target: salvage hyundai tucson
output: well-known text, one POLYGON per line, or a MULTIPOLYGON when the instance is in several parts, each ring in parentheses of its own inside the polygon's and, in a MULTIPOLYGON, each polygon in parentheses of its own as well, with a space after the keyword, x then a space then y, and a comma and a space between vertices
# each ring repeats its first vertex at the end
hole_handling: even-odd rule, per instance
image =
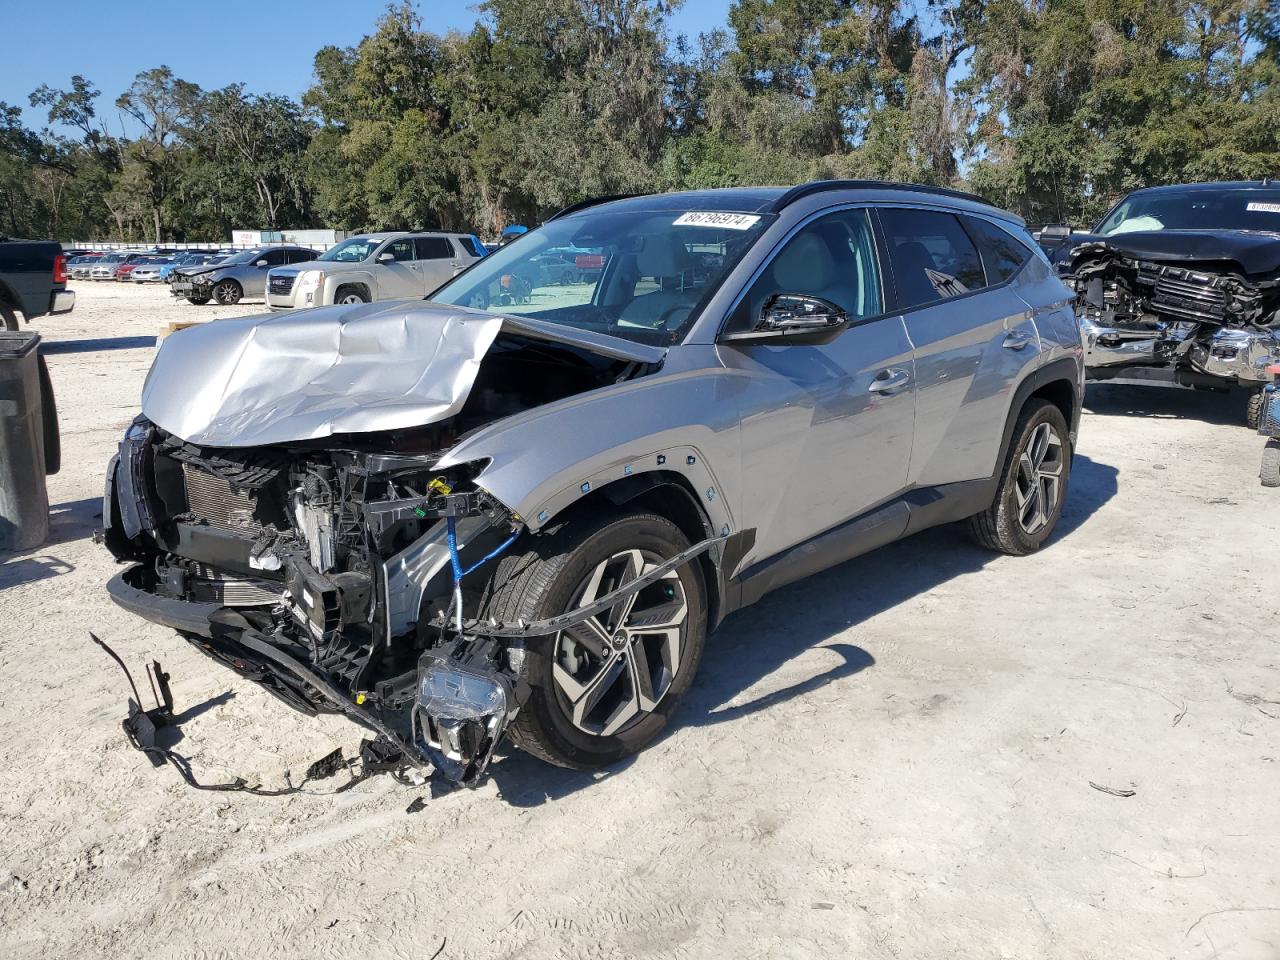
POLYGON ((583 769, 609 763, 644 747, 662 731, 694 678, 708 634, 729 614, 798 579, 934 524, 964 520, 980 544, 1013 555, 1037 551, 1056 527, 1066 494, 1083 387, 1083 345, 1069 294, 1018 219, 966 194, 914 186, 843 180, 785 188, 734 189, 605 200, 573 207, 474 265, 424 301, 360 304, 218 321, 165 339, 143 389, 142 406, 107 473, 103 539, 125 568, 108 586, 117 604, 177 632, 301 711, 342 711, 375 730, 410 762, 474 784, 507 730, 520 748, 555 764, 583 769), (510 284, 548 251, 595 250, 600 268, 579 284, 547 283, 513 299, 510 284))
POLYGON ((1072 235, 1058 252, 1060 271, 1077 292, 1086 339, 1088 375, 1092 379, 1120 379, 1219 389, 1232 388, 1248 390, 1247 421, 1256 429, 1269 365, 1280 362, 1280 187, 1266 181, 1163 186, 1136 191, 1123 198, 1100 222, 1093 233, 1072 235))

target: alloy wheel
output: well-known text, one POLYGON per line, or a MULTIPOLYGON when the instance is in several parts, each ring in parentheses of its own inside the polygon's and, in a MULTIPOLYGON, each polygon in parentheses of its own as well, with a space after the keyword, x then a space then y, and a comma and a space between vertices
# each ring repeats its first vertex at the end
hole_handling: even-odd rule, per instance
POLYGON ((224 281, 216 286, 213 291, 214 298, 221 304, 226 305, 232 305, 236 303, 238 299, 238 290, 232 282, 228 281, 224 281))
MULTIPOLYGON (((597 736, 611 736, 653 712, 670 688, 680 667, 682 635, 690 611, 679 574, 672 570, 661 579, 606 610, 558 634, 555 641, 552 669, 558 700, 570 720, 580 731, 597 736)), ((620 552, 599 563, 576 590, 573 607, 582 607, 663 563, 663 559, 635 549, 620 552)))
POLYGON ((1050 422, 1042 422, 1035 427, 1019 458, 1014 488, 1018 522, 1025 534, 1036 534, 1049 523, 1058 505, 1061 494, 1064 465, 1064 443, 1050 422))
POLYGON ((363 298, 359 294, 353 293, 349 293, 345 295, 338 301, 340 305, 348 305, 359 304, 365 302, 363 298))

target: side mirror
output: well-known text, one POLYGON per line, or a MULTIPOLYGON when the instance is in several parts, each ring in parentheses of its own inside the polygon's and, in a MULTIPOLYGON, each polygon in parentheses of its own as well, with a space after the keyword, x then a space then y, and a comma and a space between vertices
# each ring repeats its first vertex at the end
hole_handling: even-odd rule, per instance
POLYGON ((381 263, 390 263, 395 261, 394 254, 388 251, 383 252, 378 254, 376 258, 376 262, 381 263))
POLYGON ((265 258, 260 260, 256 261, 255 266, 259 268, 267 267, 268 262, 265 258))
POLYGON ((774 343, 795 343, 818 344, 828 342, 848 326, 850 318, 841 307, 824 299, 807 295, 782 293, 769 296, 761 307, 759 316, 752 330, 727 335, 722 339, 774 343))

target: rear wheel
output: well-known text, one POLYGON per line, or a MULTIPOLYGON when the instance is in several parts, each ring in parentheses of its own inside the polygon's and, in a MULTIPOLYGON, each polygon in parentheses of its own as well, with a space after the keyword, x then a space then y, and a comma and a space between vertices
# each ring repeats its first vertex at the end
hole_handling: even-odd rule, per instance
MULTIPOLYGON (((528 752, 559 766, 583 769, 604 765, 641 750, 662 731, 691 683, 701 657, 706 631, 706 596, 700 570, 695 562, 680 568, 609 609, 552 637, 534 638, 512 653, 512 666, 530 683, 532 693, 511 728, 514 741, 528 752)), ((570 522, 551 535, 531 539, 528 553, 505 557, 494 573, 481 615, 505 620, 546 618, 583 606, 641 575, 690 546, 672 522, 652 514, 633 514, 570 522)))
POLYGON ((16 313, 6 305, 0 304, 0 328, 10 331, 18 331, 19 328, 16 313))
POLYGON ((215 284, 212 290, 212 296, 220 305, 233 305, 239 302, 243 295, 242 287, 234 280, 226 279, 215 284))
POLYGON ((1271 488, 1280 487, 1280 439, 1272 438, 1267 441, 1263 453, 1261 470, 1260 475, 1262 486, 1271 488))
POLYGON ((1029 402, 1019 415, 992 505, 968 520, 970 535, 981 545, 1009 555, 1026 555, 1038 550, 1056 528, 1066 496, 1072 453, 1066 421, 1058 407, 1049 401, 1036 399, 1029 402))
POLYGON ((1247 404, 1246 411, 1246 423, 1249 429, 1256 431, 1259 426, 1261 415, 1262 407, 1265 400, 1265 394, 1263 390, 1259 389, 1250 393, 1247 404))

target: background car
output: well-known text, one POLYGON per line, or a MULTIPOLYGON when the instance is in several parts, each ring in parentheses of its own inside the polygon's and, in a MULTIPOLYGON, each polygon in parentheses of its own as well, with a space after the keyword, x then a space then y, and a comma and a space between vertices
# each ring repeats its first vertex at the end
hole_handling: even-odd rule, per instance
POLYGON ((122 253, 109 253, 99 258, 89 267, 88 278, 96 281, 113 279, 116 268, 126 260, 127 255, 122 253))
POLYGON ((482 247, 472 235, 439 232, 407 233, 396 232, 370 234, 348 238, 327 251, 308 266, 273 269, 268 279, 267 302, 271 310, 303 308, 340 303, 347 304, 391 299, 422 298, 481 258, 482 247))
POLYGON ((184 298, 195 305, 204 304, 212 300, 224 305, 234 304, 245 298, 264 298, 268 271, 272 266, 313 261, 318 256, 315 250, 289 245, 267 247, 260 247, 236 253, 219 262, 176 268, 170 276, 170 288, 173 296, 184 298))
POLYGON ((137 263, 128 277, 136 283, 161 282, 160 270, 172 260, 166 256, 157 256, 148 258, 137 263))
POLYGON ((207 251, 187 251, 177 255, 171 260, 160 267, 159 276, 161 281, 168 282, 174 270, 182 266, 187 266, 191 267, 222 262, 226 256, 207 251))

